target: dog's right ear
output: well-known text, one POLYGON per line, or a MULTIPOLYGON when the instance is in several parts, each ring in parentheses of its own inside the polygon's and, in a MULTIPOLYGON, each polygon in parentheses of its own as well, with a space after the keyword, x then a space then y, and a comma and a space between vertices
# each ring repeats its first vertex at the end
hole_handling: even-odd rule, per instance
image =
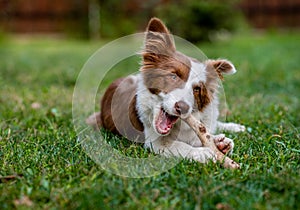
POLYGON ((145 38, 144 49, 142 53, 143 57, 144 64, 149 64, 149 62, 156 62, 160 60, 158 59, 162 59, 170 56, 176 51, 174 41, 172 36, 165 25, 163 23, 160 19, 156 18, 152 18, 149 22, 147 28, 145 38))

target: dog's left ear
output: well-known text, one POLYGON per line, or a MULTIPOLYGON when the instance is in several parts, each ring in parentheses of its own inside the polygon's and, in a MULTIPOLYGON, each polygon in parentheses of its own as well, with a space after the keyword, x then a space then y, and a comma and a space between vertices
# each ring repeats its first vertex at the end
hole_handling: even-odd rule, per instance
POLYGON ((223 74, 232 74, 236 73, 236 70, 234 65, 229 61, 225 59, 220 59, 216 60, 209 60, 207 61, 207 65, 208 69, 213 69, 218 75, 222 80, 223 78, 223 74))
POLYGON ((169 34, 169 31, 162 21, 159 19, 154 17, 153 19, 152 17, 148 24, 147 29, 148 32, 156 32, 160 33, 169 34))
POLYGON ((161 20, 157 18, 152 18, 149 22, 146 30, 145 43, 144 51, 147 53, 151 53, 155 54, 159 56, 168 56, 176 51, 174 41, 172 36, 167 28, 161 20))

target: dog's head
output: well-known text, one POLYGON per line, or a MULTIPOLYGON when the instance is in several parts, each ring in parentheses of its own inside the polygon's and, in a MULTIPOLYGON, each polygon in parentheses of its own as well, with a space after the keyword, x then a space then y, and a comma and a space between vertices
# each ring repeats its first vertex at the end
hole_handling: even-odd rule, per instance
POLYGON ((144 84, 149 91, 159 103, 154 105, 151 109, 153 110, 153 115, 152 124, 158 134, 163 135, 167 135, 180 116, 183 119, 193 112, 202 112, 214 99, 218 86, 218 79, 223 78, 222 74, 233 74, 236 70, 232 63, 226 60, 208 60, 204 62, 200 62, 177 51, 174 42, 173 38, 164 24, 158 18, 152 18, 148 25, 145 38, 144 48, 142 53, 143 61, 141 69, 144 84))

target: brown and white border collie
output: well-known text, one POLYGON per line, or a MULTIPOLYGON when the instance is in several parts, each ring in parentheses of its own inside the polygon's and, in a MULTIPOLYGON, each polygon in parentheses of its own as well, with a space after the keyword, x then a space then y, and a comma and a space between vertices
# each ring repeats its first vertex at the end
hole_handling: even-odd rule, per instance
MULTIPOLYGON (((150 148, 155 153, 167 156, 173 155, 195 160, 204 163, 211 159, 215 160, 215 155, 211 149, 202 146, 200 141, 195 133, 182 119, 192 114, 199 120, 205 124, 208 132, 215 133, 217 129, 237 132, 244 131, 245 127, 241 125, 233 123, 222 123, 217 120, 219 115, 217 90, 219 86, 218 81, 223 78, 223 74, 232 74, 236 72, 234 65, 230 62, 224 59, 201 62, 182 54, 176 50, 173 38, 162 21, 156 18, 152 18, 149 23, 145 35, 144 47, 142 53, 142 64, 139 74, 126 77, 117 80, 110 85, 106 91, 101 101, 101 112, 94 114, 87 119, 87 123, 97 127, 101 127, 134 141, 143 142, 146 148, 150 148)), ((224 153, 230 153, 234 145, 233 141, 222 134, 213 136, 217 147, 224 153)))

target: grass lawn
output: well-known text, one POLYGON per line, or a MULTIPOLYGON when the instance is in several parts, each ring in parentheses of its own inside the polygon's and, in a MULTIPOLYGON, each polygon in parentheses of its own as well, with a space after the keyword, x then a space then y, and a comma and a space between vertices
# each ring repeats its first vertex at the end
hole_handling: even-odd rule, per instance
MULTIPOLYGON (((235 36, 225 41, 220 41, 213 44, 200 44, 199 46, 206 55, 211 58, 225 57, 232 61, 238 69, 237 75, 225 77, 224 87, 229 108, 228 121, 235 121, 247 126, 247 133, 226 134, 235 140, 235 147, 233 159, 242 164, 241 170, 234 171, 222 168, 212 163, 205 165, 184 160, 168 171, 154 177, 137 179, 121 177, 107 172, 91 160, 78 143, 72 121, 72 96, 76 79, 84 63, 104 43, 55 40, 47 39, 15 39, 0 42, 0 203, 0 209, 53 209, 57 208, 78 209, 232 209, 300 209, 300 111, 300 33, 271 34, 235 36)), ((112 137, 113 144, 125 154, 145 153, 141 146, 121 144, 112 137)), ((119 68, 122 72, 110 76, 106 84, 114 77, 129 74, 127 70, 137 65, 133 63, 120 63, 119 68)))

